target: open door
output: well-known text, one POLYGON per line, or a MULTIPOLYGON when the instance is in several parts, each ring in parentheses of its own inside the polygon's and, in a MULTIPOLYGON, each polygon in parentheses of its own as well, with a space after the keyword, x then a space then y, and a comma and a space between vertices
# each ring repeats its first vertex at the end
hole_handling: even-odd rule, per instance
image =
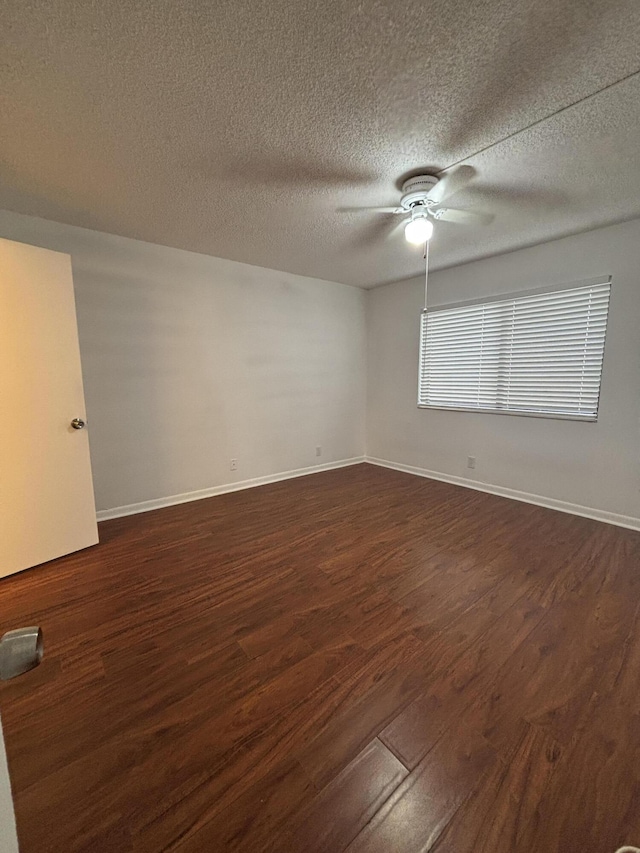
POLYGON ((0 577, 22 570, 97 543, 98 537, 87 431, 70 256, 0 238, 0 398, 2 402, 0 427, 0 577))
POLYGON ((1 853, 18 853, 18 846, 12 796, 1 722, 0 719, 0 849, 1 853))

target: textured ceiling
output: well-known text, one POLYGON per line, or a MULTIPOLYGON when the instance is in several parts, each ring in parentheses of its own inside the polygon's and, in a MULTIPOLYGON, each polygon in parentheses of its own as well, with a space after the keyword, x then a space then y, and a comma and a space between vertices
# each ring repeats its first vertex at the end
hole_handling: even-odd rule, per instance
POLYGON ((398 177, 422 167, 434 172, 462 161, 477 168, 475 184, 449 203, 495 212, 495 222, 485 227, 437 223, 432 245, 433 266, 442 267, 640 215, 640 73, 640 3, 636 0, 334 0, 136 0, 4 0, 0 7, 0 207, 95 229, 297 273, 369 287, 417 273, 422 256, 398 235, 386 240, 389 218, 336 210, 344 206, 398 203, 398 177))

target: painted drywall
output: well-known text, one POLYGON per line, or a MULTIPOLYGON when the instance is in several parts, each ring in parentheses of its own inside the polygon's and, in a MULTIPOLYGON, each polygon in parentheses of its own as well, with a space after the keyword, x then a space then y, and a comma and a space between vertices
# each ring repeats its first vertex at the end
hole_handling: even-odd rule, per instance
POLYGON ((3 211, 0 215, 0 236, 71 254, 97 509, 102 510, 183 494, 360 456, 364 446, 365 330, 364 291, 354 288, 151 244, 3 211), (237 459, 237 471, 230 471, 230 459, 237 459))
POLYGON ((437 272, 429 278, 429 303, 435 305, 580 280, 607 273, 613 277, 598 423, 421 409, 416 407, 420 313, 424 297, 423 277, 379 288, 367 293, 368 361, 367 424, 367 456, 453 478, 459 478, 590 509, 640 520, 640 220, 636 220, 437 272), (466 468, 468 455, 477 457, 476 471, 466 468))

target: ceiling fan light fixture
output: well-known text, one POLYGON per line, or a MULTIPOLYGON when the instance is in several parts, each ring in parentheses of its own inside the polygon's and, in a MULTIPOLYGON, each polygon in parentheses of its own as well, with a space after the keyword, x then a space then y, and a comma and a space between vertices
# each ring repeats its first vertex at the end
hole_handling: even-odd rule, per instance
POLYGON ((431 237, 433 233, 433 223, 424 215, 414 216, 406 225, 404 231, 406 241, 414 245, 424 245, 431 237))

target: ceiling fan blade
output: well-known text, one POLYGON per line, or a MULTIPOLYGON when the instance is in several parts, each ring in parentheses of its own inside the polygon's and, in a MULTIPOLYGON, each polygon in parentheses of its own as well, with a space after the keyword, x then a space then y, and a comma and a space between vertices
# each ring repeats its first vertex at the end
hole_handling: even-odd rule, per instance
POLYGON ((464 188, 475 177, 476 171, 473 167, 466 165, 461 165, 451 171, 445 173, 429 193, 427 198, 434 204, 440 204, 447 198, 464 188))
POLYGON ((436 220, 440 220, 463 224, 470 224, 485 225, 490 223, 494 218, 494 214, 466 210, 447 208, 441 208, 433 212, 433 215, 436 220))
POLYGON ((399 221, 391 217, 371 217, 362 224, 362 226, 355 229, 349 239, 349 244, 356 249, 370 249, 378 245, 396 231, 399 221))
POLYGON ((409 220, 410 219, 402 219, 397 221, 391 229, 386 235, 386 239, 389 240, 396 236, 401 230, 403 230, 409 220))
POLYGON ((392 214, 407 213, 402 207, 345 207, 341 208, 338 208, 338 212, 371 212, 392 214))

